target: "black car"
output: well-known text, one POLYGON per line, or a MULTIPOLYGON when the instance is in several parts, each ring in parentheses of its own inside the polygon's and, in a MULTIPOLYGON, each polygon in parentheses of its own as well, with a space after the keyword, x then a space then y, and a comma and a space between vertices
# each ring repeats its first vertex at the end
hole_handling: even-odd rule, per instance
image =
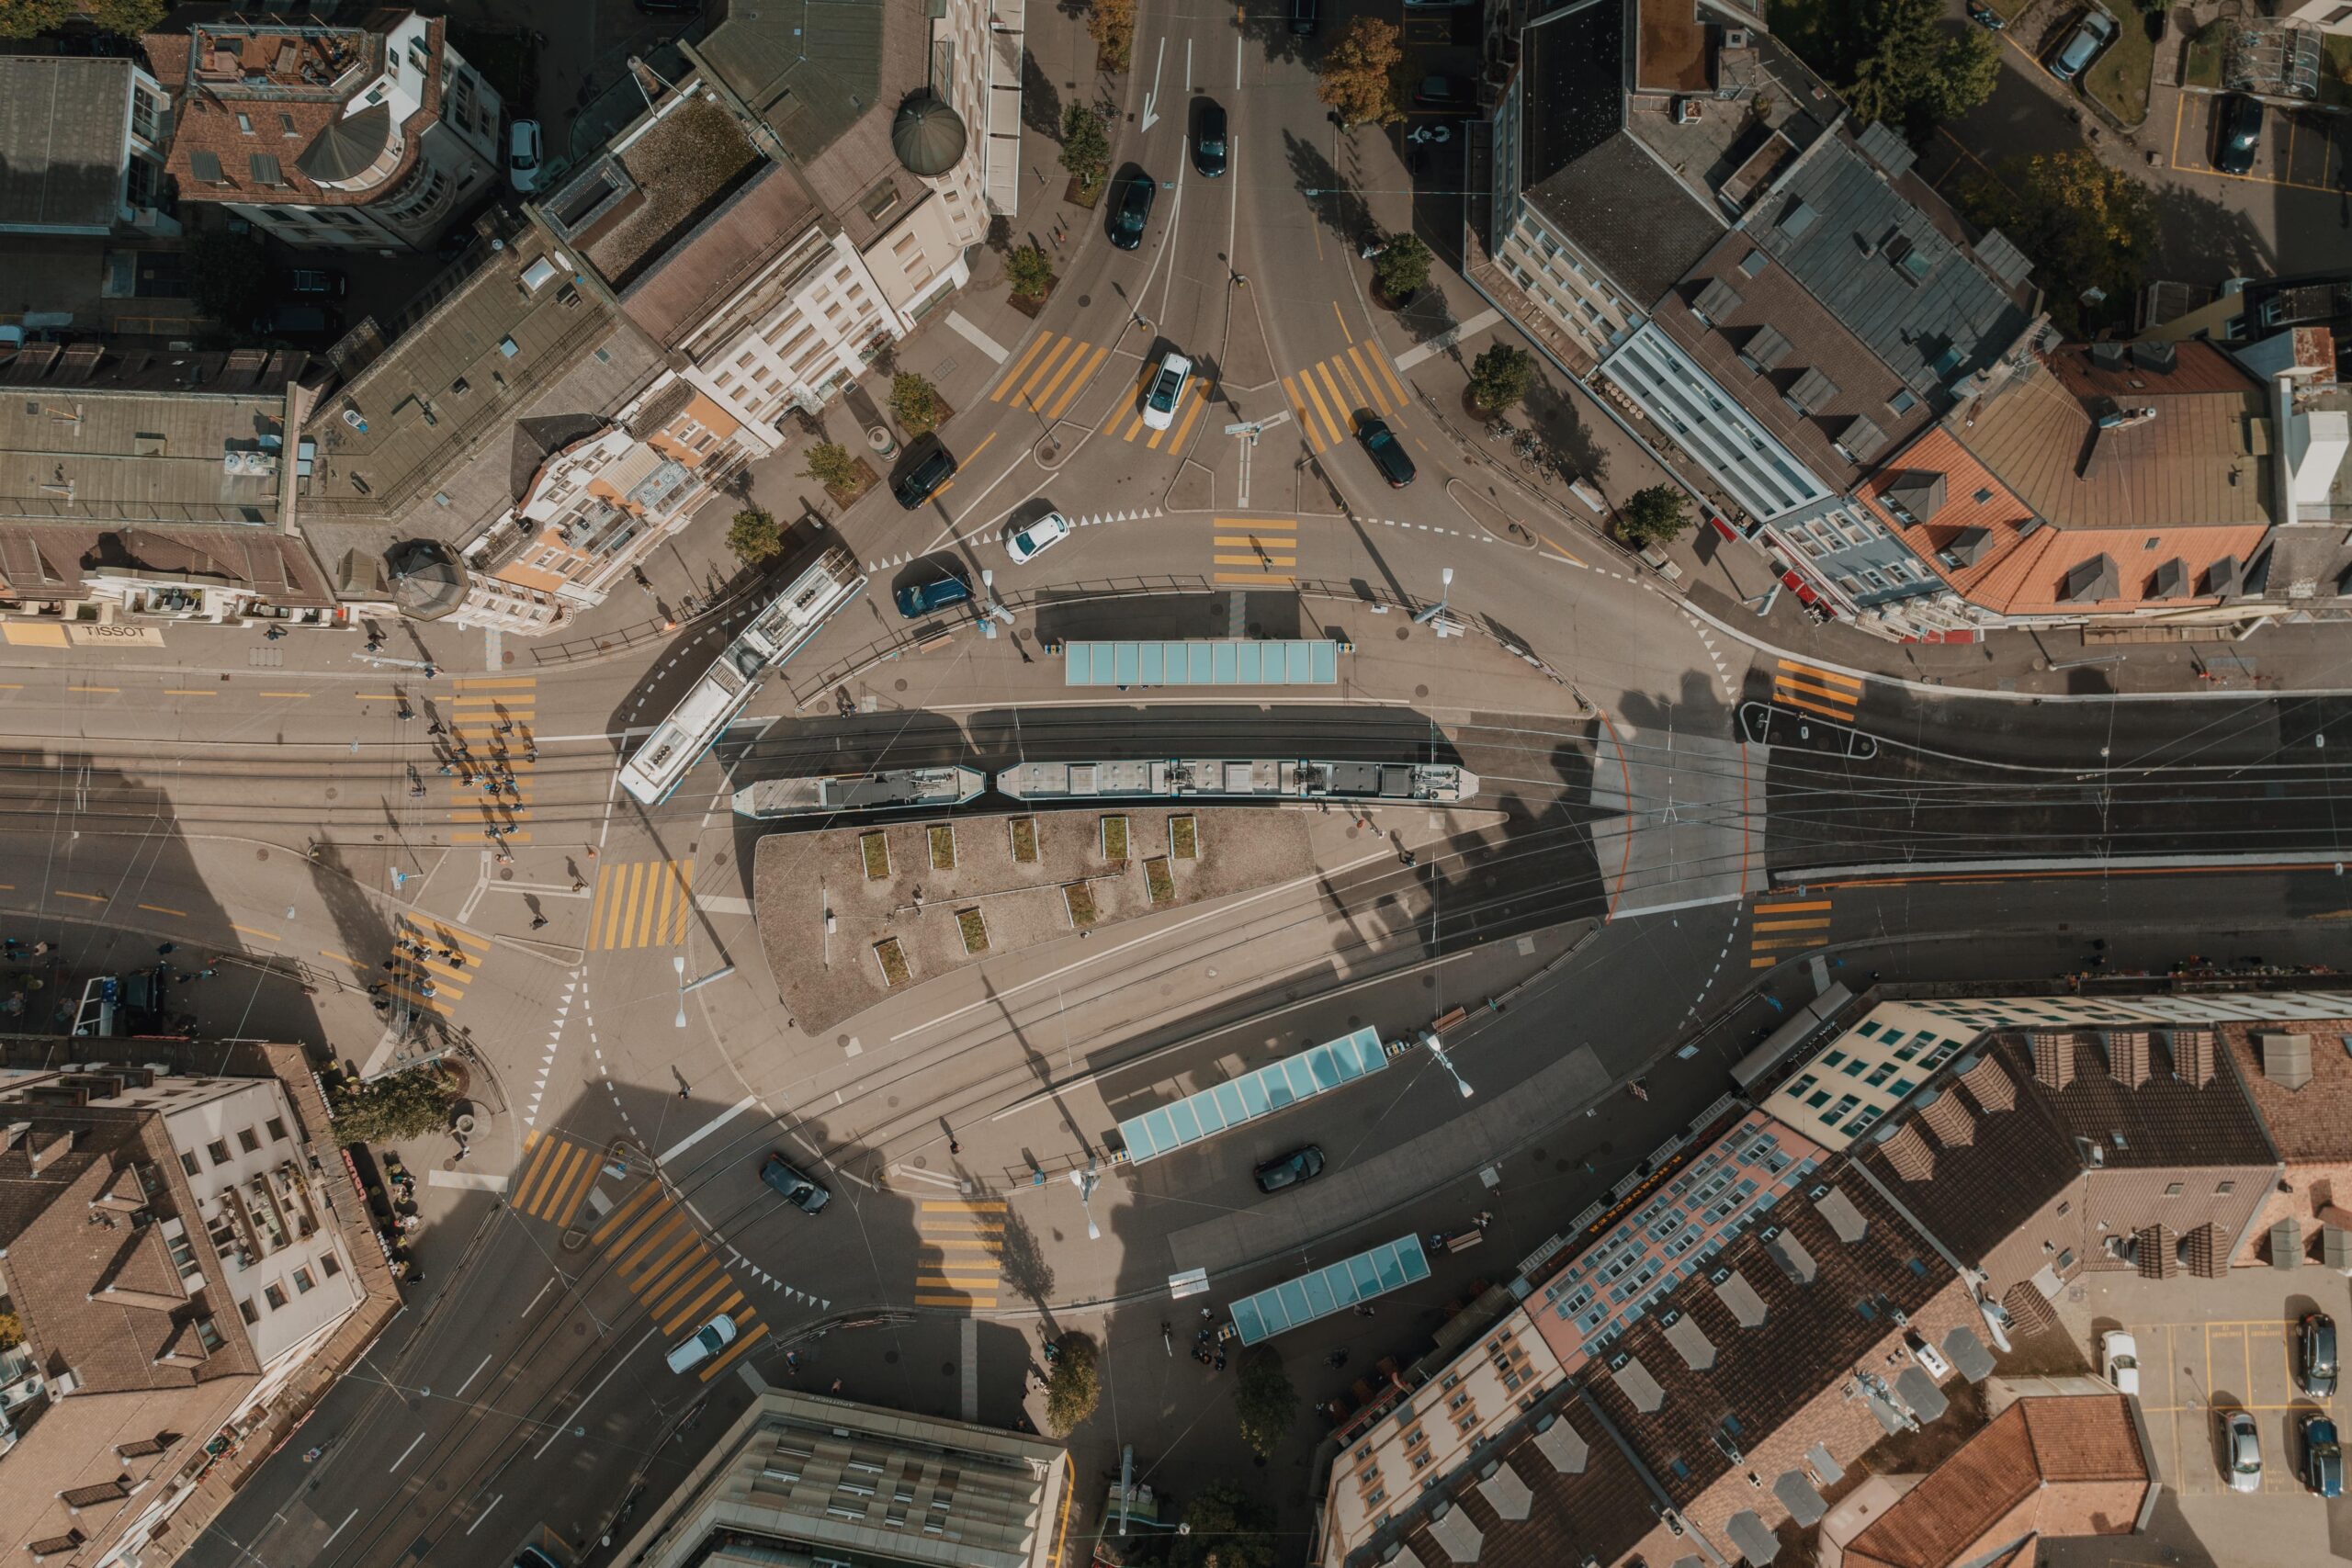
POLYGON ((913 462, 893 482, 894 495, 903 509, 911 511, 921 506, 948 482, 957 471, 957 463, 943 446, 933 443, 921 458, 913 462))
POLYGON ((1227 121, 1226 112, 1221 106, 1211 100, 1203 100, 1193 141, 1193 160, 1196 172, 1204 177, 1215 178, 1225 175, 1227 165, 1227 121))
POLYGON ((1133 251, 1140 247, 1156 195, 1157 182, 1148 175, 1138 173, 1127 185, 1112 224, 1111 241, 1118 248, 1133 251))
POLYGON ((2336 1332, 2333 1319, 2324 1313, 2310 1313, 2301 1317, 2298 1329, 2298 1380, 2304 1393, 2315 1399, 2332 1399, 2336 1390, 2338 1376, 2336 1332))
POLYGON ((950 567, 937 579, 918 584, 910 583, 898 588, 894 599, 902 616, 910 620, 919 619, 954 604, 970 602, 972 595, 970 585, 956 569, 950 567))
POLYGON ((1260 1190, 1270 1194, 1311 1179, 1322 1171, 1325 1158, 1318 1145, 1307 1145, 1258 1166, 1253 1174, 1260 1190))
POLYGON ((2243 94, 2224 95, 2215 118, 2215 146, 2212 164, 2217 171, 2235 175, 2249 173, 2259 149, 2264 115, 2261 102, 2243 94))
POLYGON ((760 1169, 761 1179, 794 1206, 811 1215, 820 1213, 830 1201, 830 1190, 794 1166, 780 1154, 772 1153, 760 1169))
POLYGON ((322 268, 295 268, 288 273, 288 288, 292 294, 320 297, 342 297, 347 290, 347 279, 342 272, 322 268))
POLYGON ((1358 438, 1391 488, 1404 488, 1413 481, 1417 472, 1414 463, 1393 430, 1385 421, 1376 417, 1365 416, 1357 428, 1358 438))
POLYGON ((1472 85, 1466 79, 1443 76, 1430 76, 1423 79, 1413 96, 1416 107, 1435 110, 1467 110, 1473 103, 1472 85))

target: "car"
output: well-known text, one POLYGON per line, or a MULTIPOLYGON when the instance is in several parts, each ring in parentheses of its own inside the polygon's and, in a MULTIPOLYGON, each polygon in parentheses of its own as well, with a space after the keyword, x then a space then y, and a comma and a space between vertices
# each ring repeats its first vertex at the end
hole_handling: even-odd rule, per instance
POLYGON ((1059 512, 1050 512, 1014 533, 1006 542, 1007 555, 1014 564, 1024 564, 1070 535, 1073 526, 1059 512))
POLYGON ((517 193, 529 194, 537 188, 542 168, 543 148, 541 127, 537 120, 520 119, 512 123, 509 135, 508 171, 510 181, 517 193))
POLYGON ((738 1331, 734 1320, 724 1313, 717 1315, 687 1339, 671 1349, 666 1358, 670 1370, 678 1373, 685 1372, 718 1353, 736 1339, 738 1331))
POLYGON ((1146 174, 1138 173, 1128 183, 1113 220, 1111 239, 1115 247, 1126 250, 1139 250, 1156 196, 1157 182, 1146 174))
POLYGON ((911 511, 921 506, 947 484, 958 470, 956 461, 943 446, 933 440, 926 446, 921 447, 922 456, 911 460, 893 483, 893 494, 903 509, 911 511))
POLYGON ((1172 351, 1165 355, 1146 394, 1142 415, 1145 425, 1155 430, 1166 430, 1171 427, 1193 373, 1192 361, 1187 357, 1172 351))
POLYGON ((2102 9, 2095 7, 2086 12, 2049 62, 2048 68, 2060 81, 2074 82, 2117 37, 2119 30, 2117 21, 2102 9))
POLYGON ((2216 171, 2241 175, 2250 171, 2259 149, 2264 114, 2262 104, 2255 98, 2240 94, 2224 95, 2215 116, 2215 146, 2212 160, 2216 171))
POLYGON ((2101 1344, 2101 1371, 2106 1380, 2121 1393, 2137 1396, 2139 1391, 2139 1374, 2135 1337, 2123 1330, 2109 1330, 2103 1337, 2101 1344))
POLYGON ((1380 418, 1366 415, 1358 426, 1357 436, 1376 467, 1392 488, 1401 489, 1409 485, 1417 475, 1415 465, 1390 426, 1380 418))
POLYGON ((561 1568, 553 1557, 537 1546, 526 1545, 520 1550, 514 1560, 514 1568, 561 1568))
POLYGON ((329 307, 283 300, 271 305, 266 313, 254 323, 254 332, 263 335, 282 337, 320 339, 337 335, 342 332, 343 321, 339 312, 329 307))
POLYGON ((2263 1463, 2258 1432, 2255 1419, 2249 1412, 2241 1409, 2231 1412, 2225 1421, 2224 1437, 2225 1469, 2230 1490, 2240 1493, 2254 1493, 2261 1490, 2263 1463))
POLYGON ((681 15, 689 16, 700 14, 704 0, 635 0, 636 7, 642 13, 650 15, 681 15))
POLYGON ((1966 11, 1972 20, 1992 31, 2001 31, 2006 29, 2006 21, 2000 15, 1980 0, 1967 0, 1966 11))
POLYGON ((1474 101, 1471 83, 1465 79, 1438 75, 1423 78, 1414 96, 1415 107, 1426 109, 1449 110, 1468 110, 1474 101))
POLYGON ((288 292, 300 295, 330 296, 339 297, 346 293, 347 280, 342 272, 321 268, 295 268, 288 272, 288 292))
POLYGON ((2336 1331, 2331 1316, 2315 1312, 2303 1315, 2298 1325, 2298 1380, 2304 1393, 2315 1399, 2331 1399, 2336 1392, 2338 1374, 2336 1331))
POLYGON ((1319 1146, 1309 1145, 1258 1166, 1252 1174, 1261 1191, 1271 1194, 1312 1179, 1323 1170, 1325 1160, 1319 1146))
POLYGON ((796 1167, 780 1153, 772 1153, 761 1167, 760 1177, 763 1182, 805 1213, 813 1214, 820 1213, 830 1201, 830 1190, 796 1167))
POLYGON ((2303 1479, 2310 1490, 2324 1498, 2339 1498, 2343 1494, 2343 1460, 2338 1429, 2333 1419, 2320 1412, 2306 1413, 2301 1421, 2303 1479))
POLYGON ((969 602, 972 597, 971 588, 959 570, 951 566, 939 578, 919 584, 911 583, 901 586, 896 591, 895 601, 901 615, 909 620, 921 619, 950 605, 969 602))
POLYGON ((1320 0, 1290 0, 1289 21, 1290 31, 1295 36, 1304 37, 1311 36, 1318 30, 1320 20, 1320 0))
POLYGON ((1203 100, 1193 141, 1193 162, 1196 172, 1205 178, 1218 178, 1226 173, 1228 160, 1228 132, 1227 113, 1220 105, 1212 100, 1203 100))

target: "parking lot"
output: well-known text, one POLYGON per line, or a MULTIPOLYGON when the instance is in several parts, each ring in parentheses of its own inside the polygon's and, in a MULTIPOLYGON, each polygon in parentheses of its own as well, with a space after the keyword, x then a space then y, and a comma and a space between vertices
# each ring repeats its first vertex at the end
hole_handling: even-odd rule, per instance
POLYGON ((2300 1424, 2304 1416, 2335 1404, 2303 1395, 2296 1386, 2294 1321, 2269 1320, 2124 1323, 2138 1341, 2142 1371, 2141 1403, 2162 1480, 2187 1496, 2227 1491, 2222 1467, 2222 1426, 2228 1414, 2240 1408, 2253 1414, 2264 1445, 2263 1491, 2300 1494, 2300 1424))
POLYGON ((2181 174, 2317 190, 2334 190, 2345 169, 2342 143, 2346 133, 2343 117, 2267 109, 2259 144, 2251 169, 2244 175, 2222 174, 2212 167, 2215 146, 2214 122, 2224 96, 2186 89, 2177 96, 2169 162, 2181 174))

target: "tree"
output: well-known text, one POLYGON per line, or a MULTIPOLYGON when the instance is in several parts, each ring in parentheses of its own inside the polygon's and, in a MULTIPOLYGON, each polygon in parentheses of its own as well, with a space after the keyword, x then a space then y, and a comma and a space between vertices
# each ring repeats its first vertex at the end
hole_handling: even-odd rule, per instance
POLYGON ((1135 0, 1091 0, 1088 17, 1088 30, 1098 49, 1098 64, 1107 71, 1125 71, 1130 63, 1136 24, 1135 0))
POLYGON ((852 491, 860 488, 864 476, 860 462, 843 445, 832 442, 820 442, 813 445, 807 454, 801 477, 813 479, 832 491, 852 491))
POLYGON ((1012 250, 1006 259, 1007 274, 1011 280, 1013 293, 1020 298, 1035 300, 1045 299, 1055 279, 1050 259, 1041 248, 1033 243, 1012 250))
POLYGON ((734 515, 726 537, 727 547, 747 564, 757 565, 781 554, 783 547, 782 532, 772 513, 755 507, 740 511, 734 515))
POLYGON ((164 0, 93 0, 90 12, 91 21, 102 30, 124 38, 136 39, 154 29, 161 21, 166 10, 164 0))
POLYGON ((1470 398, 1479 410, 1492 415, 1521 401, 1533 383, 1536 368, 1532 355, 1510 344, 1498 342, 1475 360, 1469 386, 1470 398))
POLYGON ((2031 258, 2053 321, 2070 336, 2080 335, 2092 308, 2080 298, 2086 289, 2102 289, 2109 309, 2125 308, 2136 297, 2158 238, 2153 199, 2147 187, 2128 174, 2109 167, 2087 148, 2004 159, 1992 175, 1973 175, 1960 185, 1960 206, 1964 215, 1984 228, 1996 225, 2031 258))
POLYGON ((1673 485, 1661 483, 1639 491, 1628 499, 1620 515, 1619 533, 1635 549, 1671 541, 1690 526, 1690 519, 1684 509, 1684 493, 1673 485))
POLYGON ((1065 1438, 1093 1413, 1099 1401, 1099 1379, 1094 1344, 1083 1335, 1071 1334, 1061 1337, 1046 1389, 1046 1428, 1057 1440, 1065 1438))
POLYGON ((1947 27, 1936 0, 1863 0, 1850 37, 1867 43, 1847 73, 1845 96, 1858 118, 1888 122, 1915 137, 1926 136, 1938 121, 1959 118, 1989 97, 1999 77, 1999 44, 1984 28, 1947 27))
POLYGON ((1169 1568, 1272 1568, 1277 1551, 1274 1514, 1264 1504, 1232 1483, 1220 1480, 1204 1485, 1186 1506, 1182 1517, 1190 1531, 1170 1540, 1169 1568))
POLYGON ((911 373, 900 373, 893 378, 890 397, 891 410, 909 434, 918 438, 936 429, 940 422, 939 399, 936 388, 922 375, 911 373))
POLYGON ((29 38, 61 27, 79 13, 76 0, 0 0, 0 38, 29 38))
POLYGON ((243 331, 266 305, 267 269, 260 245, 249 237, 214 229, 196 235, 187 244, 186 254, 190 301, 206 315, 234 331, 243 331))
POLYGON ((1243 1442, 1261 1458, 1270 1458, 1295 1421, 1301 1402, 1277 1355, 1262 1350, 1244 1360, 1238 1370, 1235 1405, 1243 1442))
POLYGON ((1065 111, 1062 127, 1063 134, 1059 162, 1089 196, 1099 187, 1110 166, 1110 144, 1102 116, 1091 106, 1074 101, 1065 111))
POLYGON ((349 1079, 334 1088, 329 1110, 334 1134, 339 1144, 387 1144, 444 1131, 449 1126, 455 1090, 448 1077, 437 1066, 416 1067, 368 1084, 349 1079))
POLYGON ((1408 232, 1391 236, 1374 261, 1374 276, 1382 293, 1394 302, 1402 303, 1411 299, 1428 281, 1433 259, 1430 250, 1416 236, 1408 232))
POLYGON ((23 1343, 24 1337, 20 1321, 14 1313, 0 1312, 0 1353, 13 1349, 23 1343))
POLYGON ((1343 128, 1360 123, 1388 124, 1404 119, 1396 85, 1403 56, 1398 27, 1372 17, 1358 17, 1329 50, 1319 72, 1317 97, 1336 109, 1343 128))

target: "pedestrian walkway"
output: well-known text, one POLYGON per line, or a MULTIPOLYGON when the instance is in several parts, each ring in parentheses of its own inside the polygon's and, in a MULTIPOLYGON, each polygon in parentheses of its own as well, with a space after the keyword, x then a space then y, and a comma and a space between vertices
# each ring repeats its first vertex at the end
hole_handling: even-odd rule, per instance
POLYGON ((1385 418, 1400 412, 1410 400, 1389 361, 1375 343, 1359 343, 1295 374, 1281 377, 1295 415, 1317 455, 1344 440, 1354 426, 1356 411, 1369 409, 1385 418))
POLYGON ((518 844, 530 842, 533 734, 537 676, 460 679, 449 702, 441 779, 447 787, 449 822, 468 825, 451 831, 451 842, 518 844))
POLYGON ((1780 658, 1773 675, 1773 702, 1823 717, 1849 723, 1854 719, 1863 683, 1854 677, 1785 658, 1780 658))
POLYGON ((1011 407, 1035 412, 1049 421, 1060 418, 1108 356, 1111 349, 1064 335, 1042 333, 989 394, 989 402, 1009 401, 1011 407))
MULTIPOLYGON (((1178 413, 1170 427, 1149 431, 1145 445, 1148 450, 1159 451, 1164 443, 1170 455, 1180 455, 1208 402, 1215 385, 1208 378, 1195 377, 1184 395, 1184 406, 1178 413)), ((1121 437, 1123 441, 1132 444, 1146 428, 1142 413, 1138 408, 1131 412, 1121 437)), ((1127 411, 1128 405, 1123 404, 1114 412, 1115 421, 1117 413, 1127 411)))
POLYGON ((916 1221, 919 1235, 915 1304, 978 1311, 996 1307, 1006 1202, 989 1200, 924 1200, 916 1221))
POLYGON ((525 1134, 525 1159, 520 1175, 509 1188, 508 1204, 516 1211, 566 1228, 573 1222, 593 1183, 601 1156, 594 1148, 571 1137, 531 1131, 525 1134))
POLYGON ((609 863, 600 871, 592 906, 587 948, 592 951, 675 945, 684 942, 688 928, 694 865, 691 859, 609 863))
POLYGON ((463 998, 475 971, 489 957, 490 939, 461 926, 424 915, 403 913, 395 919, 393 951, 387 956, 389 995, 416 1009, 447 1018, 463 998))
POLYGON ((1292 586, 1296 581, 1298 522, 1294 518, 1250 519, 1219 517, 1212 520, 1212 578, 1216 584, 1247 587, 1292 586))
POLYGON ((697 1328, 723 1313, 733 1320, 739 1336, 726 1350, 698 1369, 700 1381, 707 1382, 767 1334, 767 1327, 695 1226, 687 1210, 650 1179, 609 1214, 591 1235, 591 1244, 606 1247, 617 1274, 641 1302, 665 1337, 673 1338, 691 1327, 697 1328))
POLYGON ((1768 968, 1785 961, 1790 953, 1825 946, 1830 942, 1833 900, 1826 896, 1802 897, 1756 905, 1751 928, 1749 968, 1768 968))

